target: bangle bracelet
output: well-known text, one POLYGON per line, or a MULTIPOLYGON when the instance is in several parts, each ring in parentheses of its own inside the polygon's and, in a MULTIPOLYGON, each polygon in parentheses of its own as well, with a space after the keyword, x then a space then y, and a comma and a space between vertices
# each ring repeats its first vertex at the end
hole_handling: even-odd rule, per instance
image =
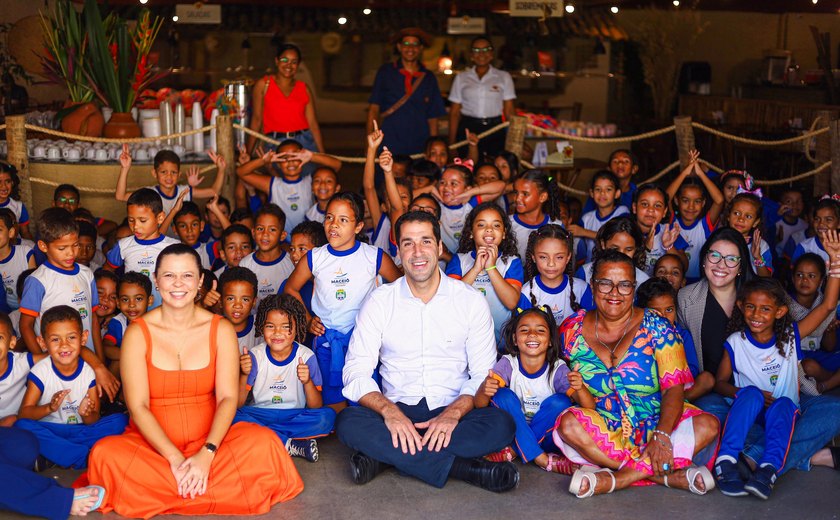
POLYGON ((485 271, 489 271, 492 270, 497 269, 497 266, 495 265, 488 267, 485 268, 485 271))
POLYGON ((654 434, 663 436, 666 437, 671 443, 671 436, 668 434, 660 430, 656 429, 654 429, 653 432, 654 434))
POLYGON ((766 264, 763 258, 759 259, 754 259, 753 261, 753 265, 758 268, 762 267, 766 267, 766 264))

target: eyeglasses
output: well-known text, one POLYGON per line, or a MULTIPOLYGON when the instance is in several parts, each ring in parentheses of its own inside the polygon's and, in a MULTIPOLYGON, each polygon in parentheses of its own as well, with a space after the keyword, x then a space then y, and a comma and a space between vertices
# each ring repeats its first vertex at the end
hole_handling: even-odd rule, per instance
POLYGON ((294 65, 295 65, 299 64, 299 60, 293 60, 287 57, 282 57, 277 60, 281 63, 290 63, 294 65))
POLYGON ((418 47, 422 46, 422 42, 407 41, 403 41, 402 40, 401 45, 405 47, 418 47))
POLYGON ((77 199, 73 198, 59 197, 56 201, 63 204, 75 204, 77 201, 77 199))
POLYGON ((600 294, 610 294, 613 290, 617 288, 619 294, 625 296, 632 294, 635 288, 636 284, 635 282, 627 281, 619 281, 617 284, 611 280, 607 279, 594 279, 593 284, 600 294))
POLYGON ((492 46, 488 46, 488 47, 479 48, 473 47, 472 50, 473 53, 488 53, 493 51, 493 47, 492 46))
POLYGON ((733 268, 737 267, 741 261, 741 257, 736 255, 727 255, 725 256, 718 252, 713 250, 711 250, 707 253, 706 257, 709 262, 713 264, 719 264, 722 259, 726 267, 733 268))

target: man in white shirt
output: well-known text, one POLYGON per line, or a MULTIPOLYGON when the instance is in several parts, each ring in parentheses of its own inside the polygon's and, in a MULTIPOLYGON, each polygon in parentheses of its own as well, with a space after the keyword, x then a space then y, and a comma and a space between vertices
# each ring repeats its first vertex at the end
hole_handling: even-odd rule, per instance
MULTIPOLYGON (((470 47, 472 60, 475 66, 455 76, 449 95, 450 107, 449 141, 451 145, 459 140, 465 139, 466 129, 475 135, 486 131, 502 122, 502 114, 509 122, 514 114, 514 102, 516 95, 513 80, 509 73, 495 68, 491 64, 494 58, 493 45, 487 37, 480 36, 473 39, 470 47)), ((506 131, 502 130, 483 138, 479 143, 479 153, 481 158, 486 154, 493 156, 504 150, 506 131)))
POLYGON ((508 413, 493 407, 474 409, 473 396, 495 362, 496 353, 492 319, 485 298, 470 286, 443 275, 438 265, 441 247, 439 222, 429 213, 414 211, 401 216, 394 229, 406 277, 375 289, 359 312, 343 372, 343 396, 362 405, 347 408, 340 413, 335 424, 340 441, 358 451, 350 458, 354 481, 359 485, 368 482, 388 465, 437 487, 443 487, 450 476, 499 493, 512 489, 518 484, 519 474, 515 464, 486 462, 481 456, 498 451, 511 444, 516 428, 508 413), (381 362, 382 391, 371 374, 381 362))

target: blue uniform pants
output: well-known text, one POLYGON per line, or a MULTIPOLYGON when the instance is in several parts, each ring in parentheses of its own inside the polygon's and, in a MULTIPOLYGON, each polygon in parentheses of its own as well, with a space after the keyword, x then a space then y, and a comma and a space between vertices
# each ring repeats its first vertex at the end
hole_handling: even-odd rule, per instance
POLYGON ((718 457, 728 456, 735 460, 744 448, 748 432, 755 422, 765 426, 765 447, 763 455, 758 462, 759 466, 769 464, 779 471, 784 467, 799 409, 790 398, 784 397, 778 398, 765 408, 764 394, 756 387, 750 386, 739 389, 724 425, 718 457))
POLYGON ((813 359, 818 362, 822 368, 830 372, 835 372, 840 370, 840 350, 829 352, 819 350, 817 351, 803 351, 803 359, 813 359))
POLYGON ((0 427, 0 473, 2 480, 0 487, 0 510, 6 510, 32 516, 47 518, 51 520, 65 520, 69 516, 74 494, 73 489, 60 486, 55 480, 34 473, 32 469, 39 452, 38 440, 31 432, 9 427, 0 427))
POLYGON ((556 394, 545 399, 536 413, 531 419, 530 423, 526 420, 519 397, 508 388, 500 388, 491 401, 493 405, 509 413, 516 425, 515 442, 513 447, 524 463, 530 462, 541 454, 559 451, 554 442, 551 433, 559 416, 564 410, 572 405, 571 401, 566 395, 556 394))
POLYGON ((289 439, 305 439, 326 436, 333 430, 336 415, 335 411, 327 407, 313 409, 309 408, 299 409, 280 409, 246 406, 238 410, 232 423, 243 422, 249 422, 264 426, 274 431, 284 443, 289 439))
POLYGON ((60 424, 24 419, 20 419, 15 422, 14 426, 21 429, 27 430, 36 436, 40 444, 40 454, 57 465, 68 468, 83 469, 87 467, 88 454, 95 443, 105 437, 123 433, 128 423, 128 416, 124 414, 114 414, 101 418, 95 423, 89 425, 79 424, 60 424))
MULTIPOLYGON (((342 443, 351 448, 359 451, 374 459, 396 467, 399 471, 439 488, 444 486, 455 458, 474 458, 498 451, 511 444, 514 438, 515 424, 506 412, 492 407, 472 410, 463 417, 452 432, 449 445, 437 452, 424 449, 414 454, 403 453, 400 447, 394 448, 391 435, 380 414, 364 406, 351 406, 341 411, 336 420, 336 432, 342 443)), ((414 423, 426 422, 444 411, 445 407, 429 410, 425 398, 415 405, 395 404, 414 423)), ((420 430, 421 436, 426 431, 420 430)))

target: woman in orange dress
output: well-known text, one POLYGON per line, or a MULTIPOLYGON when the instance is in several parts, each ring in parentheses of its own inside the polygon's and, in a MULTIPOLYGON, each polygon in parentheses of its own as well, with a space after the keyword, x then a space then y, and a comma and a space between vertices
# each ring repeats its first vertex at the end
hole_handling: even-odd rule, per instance
POLYGON ((236 410, 239 364, 236 334, 230 323, 193 304, 200 282, 200 259, 192 248, 177 243, 166 248, 158 257, 155 276, 163 301, 162 306, 137 319, 127 330, 123 340, 121 368, 125 399, 131 415, 130 425, 124 434, 103 439, 91 451, 88 477, 91 484, 104 486, 109 492, 101 508, 102 512, 114 511, 124 516, 148 518, 162 514, 203 515, 238 515, 267 513, 273 504, 291 499, 303 491, 303 483, 283 445, 275 434, 266 428, 249 423, 231 424, 236 410))

